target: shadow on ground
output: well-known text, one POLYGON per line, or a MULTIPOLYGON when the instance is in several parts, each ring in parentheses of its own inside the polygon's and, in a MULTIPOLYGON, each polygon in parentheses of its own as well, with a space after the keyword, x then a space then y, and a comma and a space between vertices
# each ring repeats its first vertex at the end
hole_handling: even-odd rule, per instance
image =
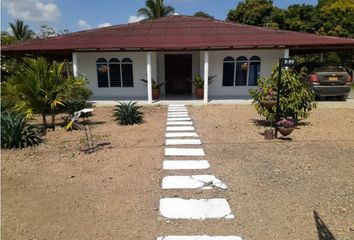
POLYGON ((314 215, 314 219, 316 224, 316 226, 318 233, 319 240, 336 240, 334 236, 322 220, 319 216, 317 212, 315 211, 313 211, 314 215))

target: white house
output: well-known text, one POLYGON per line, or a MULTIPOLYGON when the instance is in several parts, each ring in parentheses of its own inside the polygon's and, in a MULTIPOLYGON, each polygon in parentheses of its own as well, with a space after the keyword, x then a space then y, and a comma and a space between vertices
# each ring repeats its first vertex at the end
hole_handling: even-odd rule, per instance
POLYGON ((187 79, 193 79, 197 74, 206 79, 212 75, 216 75, 215 80, 209 86, 208 81, 204 81, 204 100, 206 104, 210 98, 247 98, 249 89, 257 86, 257 82, 260 77, 269 75, 273 66, 277 63, 279 58, 287 57, 294 54, 319 51, 329 51, 354 48, 354 39, 324 36, 245 25, 232 22, 187 16, 170 16, 154 20, 146 20, 136 23, 120 25, 73 33, 45 39, 33 40, 3 47, 2 54, 26 54, 43 55, 53 58, 61 57, 71 60, 73 64, 74 74, 84 74, 88 80, 88 85, 94 94, 93 99, 117 100, 136 99, 147 99, 152 103, 151 85, 152 79, 158 83, 167 82, 161 87, 162 99, 195 99, 192 83, 187 79), (148 86, 140 80, 147 79, 148 86))

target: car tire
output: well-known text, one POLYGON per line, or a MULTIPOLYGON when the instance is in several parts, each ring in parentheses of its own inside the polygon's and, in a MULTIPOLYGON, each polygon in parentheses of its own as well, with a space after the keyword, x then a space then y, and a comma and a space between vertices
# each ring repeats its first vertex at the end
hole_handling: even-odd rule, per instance
POLYGON ((343 96, 339 96, 340 101, 346 101, 346 100, 348 97, 348 95, 341 95, 343 96))

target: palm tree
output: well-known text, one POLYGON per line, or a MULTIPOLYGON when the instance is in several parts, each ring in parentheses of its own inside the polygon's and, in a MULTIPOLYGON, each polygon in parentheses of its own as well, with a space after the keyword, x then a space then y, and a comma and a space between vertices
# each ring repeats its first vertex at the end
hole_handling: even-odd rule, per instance
POLYGON ((138 14, 140 17, 140 15, 144 16, 148 19, 155 19, 167 16, 173 14, 175 9, 171 6, 165 6, 164 4, 164 0, 146 0, 145 5, 146 7, 138 10, 138 14))
POLYGON ((37 59, 32 59, 28 58, 24 59, 24 69, 16 74, 11 82, 7 83, 13 85, 16 91, 20 96, 23 101, 17 105, 28 113, 38 113, 42 115, 43 123, 45 130, 47 127, 46 115, 52 115, 52 120, 53 128, 55 128, 55 116, 59 107, 64 105, 65 97, 67 93, 73 89, 84 85, 85 81, 83 78, 67 77, 63 75, 63 73, 65 62, 60 63, 55 61, 51 64, 46 61, 46 59, 41 57, 37 59))
POLYGON ((16 40, 21 41, 33 38, 34 34, 34 32, 30 29, 28 25, 23 22, 22 20, 17 19, 16 18, 15 23, 9 23, 9 25, 11 29, 16 40))

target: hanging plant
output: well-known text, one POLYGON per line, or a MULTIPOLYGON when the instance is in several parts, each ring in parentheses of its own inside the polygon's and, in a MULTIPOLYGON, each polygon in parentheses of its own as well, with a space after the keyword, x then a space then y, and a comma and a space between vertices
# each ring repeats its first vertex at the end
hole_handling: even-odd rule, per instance
POLYGON ((100 73, 106 73, 108 71, 108 67, 103 65, 99 67, 98 70, 100 73))

